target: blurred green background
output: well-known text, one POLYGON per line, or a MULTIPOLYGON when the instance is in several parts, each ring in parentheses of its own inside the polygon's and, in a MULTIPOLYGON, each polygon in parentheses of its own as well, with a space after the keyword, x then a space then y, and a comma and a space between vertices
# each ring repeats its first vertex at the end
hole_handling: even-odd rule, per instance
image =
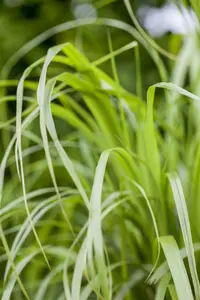
MULTIPOLYGON (((93 16, 115 18, 126 22, 132 24, 122 0, 98 0, 94 1, 86 0, 14 0, 3 0, 0 5, 0 65, 0 69, 5 63, 19 48, 39 34, 50 28, 61 23, 85 16, 93 16), (84 11, 82 4, 86 4, 94 9, 87 10, 87 5, 84 11)), ((48 48, 56 44, 69 41, 76 45, 89 59, 94 60, 108 53, 107 30, 105 27, 95 26, 89 26, 76 30, 71 30, 54 36, 26 55, 12 71, 10 77, 17 79, 25 68, 37 59, 45 54, 48 48)), ((133 59, 133 54, 129 51, 117 57, 117 65, 120 76, 121 83, 128 89, 133 92, 135 91, 134 76, 135 69, 133 59)), ((160 80, 156 69, 152 61, 145 50, 140 47, 140 55, 142 59, 143 86, 144 90, 150 85, 160 80)), ((116 49, 133 40, 129 35, 119 30, 110 29, 114 47, 116 49)), ((153 0, 137 0, 132 2, 135 12, 140 6, 144 5, 161 6, 165 1, 153 0)), ((165 49, 169 49, 169 34, 158 41, 165 49)), ((108 62, 103 67, 106 72, 110 73, 110 66, 108 62)))

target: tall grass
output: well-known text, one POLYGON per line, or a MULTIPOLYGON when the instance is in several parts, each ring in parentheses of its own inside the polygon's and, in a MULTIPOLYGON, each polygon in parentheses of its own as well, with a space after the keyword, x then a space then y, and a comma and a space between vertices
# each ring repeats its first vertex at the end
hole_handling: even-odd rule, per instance
POLYGON ((65 299, 69 300, 106 299, 174 299, 185 300, 200 299, 198 272, 199 254, 199 197, 200 135, 198 118, 200 107, 198 60, 199 56, 198 34, 185 37, 177 57, 163 49, 150 39, 137 22, 129 1, 123 0, 137 29, 118 20, 104 19, 87 19, 66 23, 49 30, 26 45, 13 56, 3 70, 3 78, 0 82, 2 93, 0 104, 5 110, 10 101, 16 101, 16 115, 1 124, 2 137, 10 137, 2 140, 0 175, 0 193, 1 277, 1 299, 65 299), (127 31, 135 40, 119 49, 113 49, 112 34, 108 33, 109 53, 96 61, 90 61, 70 42, 50 48, 46 56, 35 62, 24 71, 19 81, 9 79, 10 70, 18 60, 30 50, 52 35, 65 30, 89 24, 104 25, 127 31), (121 86, 117 70, 116 57, 125 51, 132 51, 136 72, 135 78, 137 89, 134 95, 121 86), (144 100, 142 96, 142 76, 140 66, 140 43, 146 48, 154 61, 162 82, 150 86, 144 100), (101 65, 110 60, 112 78, 102 71, 101 65), (171 60, 172 68, 167 70, 162 54, 171 60), (16 94, 9 94, 9 86, 16 87, 16 94), (55 65, 55 77, 48 71, 55 65), (32 79, 32 74, 38 74, 38 80, 32 79))

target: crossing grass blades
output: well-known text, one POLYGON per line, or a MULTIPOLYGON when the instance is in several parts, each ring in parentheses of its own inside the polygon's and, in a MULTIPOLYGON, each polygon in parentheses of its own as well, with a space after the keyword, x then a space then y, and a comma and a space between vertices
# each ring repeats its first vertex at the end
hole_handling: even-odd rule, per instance
POLYGON ((26 45, 12 57, 2 72, 7 76, 0 81, 2 92, 0 102, 4 114, 10 102, 16 101, 16 116, 1 123, 1 136, 0 193, 1 197, 0 220, 1 250, 1 289, 2 299, 60 299, 74 300, 99 299, 157 299, 200 300, 200 288, 198 276, 200 224, 199 188, 200 172, 199 95, 198 97, 199 59, 198 34, 185 37, 177 57, 158 46, 143 30, 138 23, 128 0, 123 0, 136 28, 117 20, 109 19, 87 19, 65 23, 49 30, 26 45), (12 66, 25 54, 44 40, 56 33, 89 24, 95 26, 114 27, 128 32, 134 41, 117 50, 113 49, 111 35, 108 30, 109 54, 91 63, 73 44, 67 43, 50 48, 46 56, 35 62, 25 70, 19 81, 6 79, 12 66), (136 70, 136 94, 131 94, 120 85, 115 59, 126 51, 132 51, 136 70), (160 75, 161 82, 149 87, 144 100, 142 94, 142 76, 140 68, 140 45, 145 47, 154 61, 160 75), (109 76, 100 68, 105 61, 110 61, 113 76, 109 76), (163 56, 170 60, 173 66, 169 76, 163 61, 163 56), (59 66, 57 74, 53 77, 50 71, 53 66, 59 66), (16 94, 9 94, 9 86, 16 88, 16 94), (37 80, 31 76, 41 70, 37 80), (189 81, 185 87, 186 74, 190 74, 189 81))

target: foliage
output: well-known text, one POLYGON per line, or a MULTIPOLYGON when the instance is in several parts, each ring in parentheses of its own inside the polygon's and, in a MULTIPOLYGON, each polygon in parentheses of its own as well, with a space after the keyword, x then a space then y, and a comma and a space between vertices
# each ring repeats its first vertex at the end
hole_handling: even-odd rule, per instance
POLYGON ((15 53, 3 69, 5 78, 1 80, 1 148, 0 183, 1 287, 2 299, 82 299, 176 299, 185 300, 200 299, 198 270, 200 244, 199 239, 199 177, 200 155, 199 144, 200 134, 198 117, 199 111, 199 39, 198 34, 185 37, 175 61, 176 50, 170 53, 163 49, 145 33, 138 23, 128 0, 124 0, 124 4, 137 29, 122 21, 109 18, 86 19, 64 23, 44 33, 15 53), (60 44, 50 48, 45 56, 37 60, 26 68, 18 81, 8 79, 13 66, 32 49, 55 34, 88 25, 103 29, 107 37, 109 53, 96 60, 90 60, 70 42, 60 44), (161 82, 150 86, 144 101, 141 68, 142 54, 140 46, 144 47, 157 67, 161 82), (131 55, 136 68, 135 73, 128 75, 135 84, 135 93, 128 92, 121 84, 117 58, 126 52, 131 55), (130 34, 131 41, 119 48, 114 48, 112 27, 130 34), (16 103, 16 112, 8 111, 8 104, 16 103), (105 62, 110 69, 109 76, 103 68, 105 62), (167 58, 169 62, 168 70, 164 62, 167 58))

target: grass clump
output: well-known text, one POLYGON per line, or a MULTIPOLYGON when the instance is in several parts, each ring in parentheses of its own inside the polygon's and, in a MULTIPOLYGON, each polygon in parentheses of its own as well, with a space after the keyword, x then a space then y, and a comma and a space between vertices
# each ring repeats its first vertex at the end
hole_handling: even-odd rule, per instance
MULTIPOLYGON (((182 300, 200 299, 198 272, 199 250, 199 174, 199 114, 198 73, 194 67, 198 53, 198 35, 186 37, 178 55, 169 76, 160 54, 165 55, 172 60, 174 56, 162 49, 146 35, 137 23, 137 30, 120 21, 108 19, 86 19, 61 25, 45 33, 28 44, 11 59, 4 70, 4 75, 8 75, 13 63, 33 47, 52 34, 78 26, 92 24, 105 25, 122 29, 134 36, 134 40, 117 50, 113 50, 112 35, 108 33, 109 54, 91 63, 74 45, 67 43, 50 48, 46 56, 35 62, 25 70, 18 82, 5 79, 0 82, 4 94, 0 100, 5 109, 9 101, 16 101, 16 115, 1 124, 2 142, 0 173, 0 184, 1 206, 0 212, 1 256, 1 289, 2 299, 82 299, 178 299, 182 300), (136 68, 136 93, 132 94, 121 86, 115 57, 125 51, 132 51, 136 68), (158 69, 162 82, 152 85, 147 92, 147 98, 143 99, 139 44, 147 48, 158 69), (101 70, 101 65, 110 59, 113 76, 109 76, 101 70), (16 86, 16 96, 9 93, 9 85, 16 86), (188 39, 193 42, 193 55, 187 43, 188 39), (189 73, 189 79, 186 86, 186 77, 189 73)), ((132 19, 136 22, 129 1, 124 1, 132 19)))

